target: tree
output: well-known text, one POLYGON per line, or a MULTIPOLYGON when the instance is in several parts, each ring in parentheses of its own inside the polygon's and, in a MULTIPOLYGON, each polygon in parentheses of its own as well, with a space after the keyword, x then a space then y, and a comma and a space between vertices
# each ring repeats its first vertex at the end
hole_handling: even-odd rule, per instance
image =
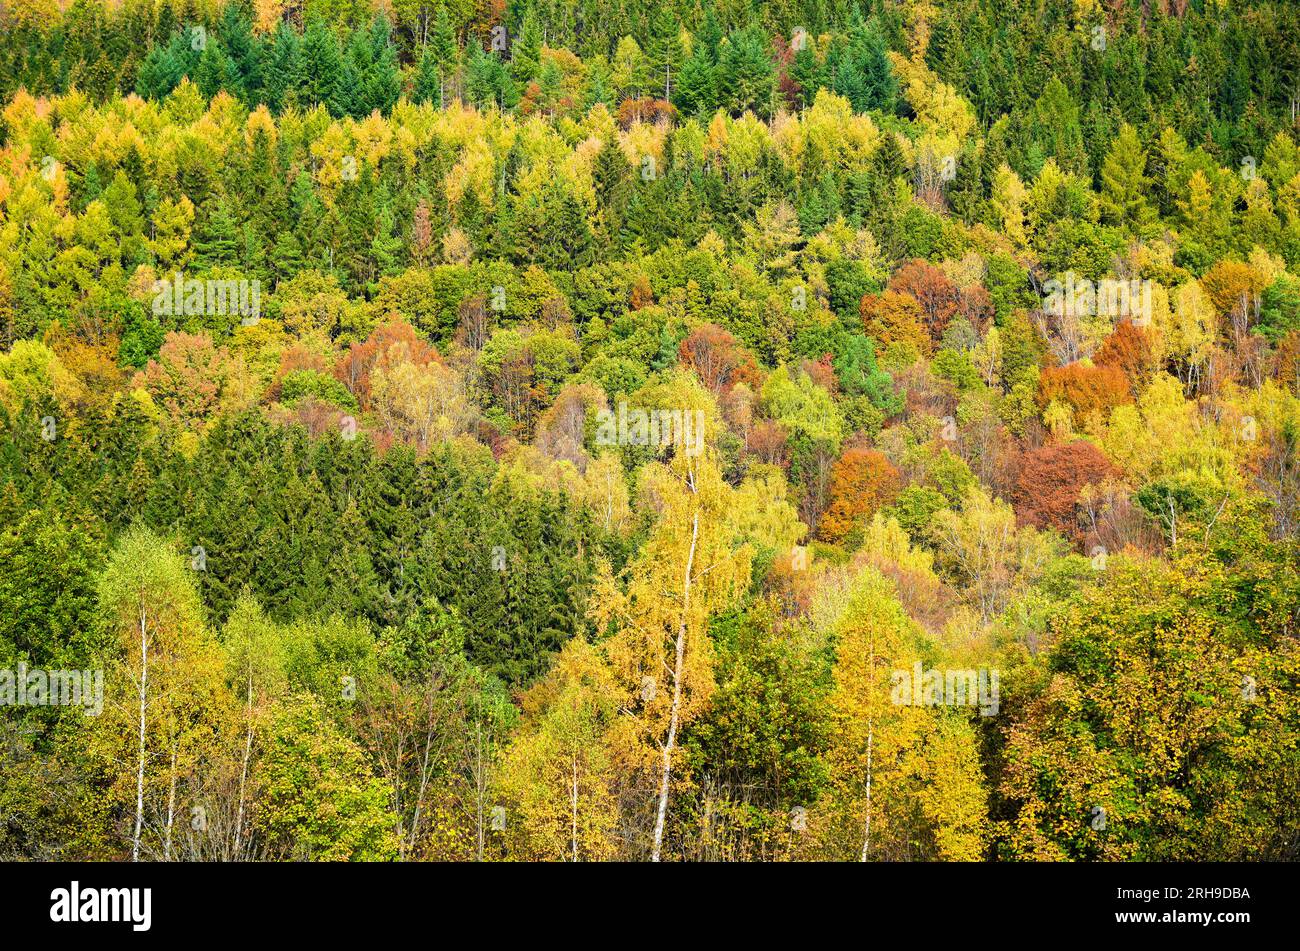
POLYGON ((1112 557, 1102 577, 1052 614, 1050 673, 1008 731, 1001 790, 1012 808, 1004 850, 1009 857, 1040 860, 1221 859, 1282 854, 1291 847, 1278 838, 1278 815, 1294 811, 1295 752, 1289 744, 1297 725, 1294 693, 1272 686, 1295 669, 1296 651, 1269 626, 1224 624, 1212 602, 1219 584, 1241 585, 1254 568, 1231 569, 1202 549, 1170 563, 1112 557))
POLYGON ((1079 422, 1094 414, 1106 415, 1115 407, 1132 401, 1130 384, 1123 371, 1113 364, 1089 366, 1079 361, 1062 367, 1050 367, 1043 370, 1039 378, 1037 398, 1040 406, 1045 408, 1057 401, 1070 406, 1079 422))
POLYGON ((678 22, 667 6, 658 8, 651 21, 651 32, 648 50, 650 69, 656 80, 663 79, 663 100, 671 100, 677 71, 680 66, 683 54, 678 22))
POLYGON ((1114 331, 1102 344, 1093 357, 1093 361, 1097 366, 1118 368, 1128 378, 1132 391, 1136 393, 1144 389, 1154 372, 1156 362, 1155 351, 1149 330, 1136 326, 1132 320, 1123 320, 1116 327, 1114 331))
POLYGON ((1046 555, 1032 528, 1023 528, 1017 533, 1014 512, 1009 504, 993 497, 980 486, 967 489, 960 511, 944 509, 934 514, 929 533, 936 550, 938 566, 948 574, 952 581, 978 609, 986 621, 1002 611, 1016 586, 1036 569, 1038 560, 1046 555))
POLYGON ((313 17, 304 31, 301 50, 302 64, 301 73, 304 97, 308 103, 324 105, 334 117, 345 115, 345 98, 356 91, 343 86, 344 61, 336 37, 320 17, 313 17))
POLYGON ((758 28, 747 28, 730 34, 720 48, 718 63, 718 89, 724 104, 735 116, 751 110, 761 117, 767 117, 774 97, 776 78, 774 65, 768 53, 764 35, 758 28))
POLYGON ((849 448, 834 466, 830 491, 830 502, 819 524, 819 534, 828 541, 835 542, 842 540, 849 532, 871 518, 878 509, 891 502, 901 486, 900 472, 880 453, 870 449, 849 448))
POLYGON ((949 322, 958 311, 962 301, 960 292, 941 270, 923 261, 913 260, 901 267, 890 280, 889 291, 912 297, 920 306, 930 338, 936 345, 941 341, 949 322))
POLYGON ((677 82, 671 93, 672 102, 683 115, 707 116, 712 114, 717 106, 718 99, 716 65, 701 49, 696 48, 683 63, 677 82))
POLYGON ((512 830, 512 856, 530 860, 573 861, 610 859, 617 854, 616 830, 618 821, 615 754, 610 748, 610 735, 617 722, 621 694, 616 679, 598 650, 580 637, 567 642, 547 678, 532 689, 524 703, 525 717, 503 760, 501 790, 516 806, 519 818, 512 830))
POLYGON ((270 47, 264 82, 264 97, 268 106, 277 113, 287 106, 295 102, 303 81, 302 45, 297 33, 284 21, 280 21, 270 47))
POLYGON ((696 371, 702 383, 715 395, 742 382, 754 386, 758 385, 758 368, 751 355, 743 349, 732 335, 722 328, 709 324, 697 329, 683 339, 679 347, 682 362, 696 371))
POLYGON ((395 856, 397 845, 387 808, 388 794, 383 782, 371 774, 360 749, 337 728, 319 701, 307 694, 289 697, 277 707, 258 775, 261 803, 256 822, 273 855, 307 861, 386 860, 395 856))
POLYGON ((1084 439, 1064 445, 1047 445, 1025 453, 1020 458, 1020 469, 1012 499, 1018 522, 1031 525, 1037 529, 1054 528, 1067 536, 1074 536, 1078 530, 1076 507, 1083 489, 1089 485, 1099 485, 1114 474, 1114 468, 1098 449, 1084 439))
POLYGON ((912 297, 889 289, 880 294, 867 294, 861 299, 860 310, 862 324, 867 334, 884 345, 900 343, 909 344, 920 354, 928 353, 931 344, 930 337, 923 322, 924 316, 920 304, 912 297))
POLYGON ((533 8, 530 4, 524 14, 519 34, 511 45, 511 63, 510 70, 515 80, 521 87, 525 87, 536 78, 540 65, 540 57, 542 45, 542 36, 541 27, 533 8))
POLYGON ((656 773, 655 816, 649 844, 650 861, 661 861, 680 730, 702 711, 713 688, 712 650, 705 628, 709 617, 729 606, 749 573, 751 553, 748 546, 734 547, 727 525, 732 491, 723 481, 717 466, 707 453, 696 456, 678 452, 668 464, 652 463, 643 474, 644 489, 655 502, 659 516, 644 546, 625 571, 626 589, 620 589, 608 573, 598 583, 598 596, 593 599, 594 618, 602 629, 612 630, 605 651, 626 695, 631 729, 643 745, 637 770, 656 773))
POLYGON ((912 674, 913 660, 919 658, 923 641, 915 624, 902 612, 890 582, 870 566, 857 575, 833 628, 837 656, 832 673, 834 688, 828 700, 831 741, 825 757, 831 790, 816 814, 817 847, 826 857, 861 861, 938 858, 974 861, 982 855, 988 833, 987 804, 978 768, 974 730, 950 711, 918 704, 914 697, 900 695, 898 673, 912 674))
POLYGON ((284 694, 287 687, 284 650, 279 631, 266 617, 256 599, 246 592, 239 598, 223 632, 223 644, 226 654, 226 676, 233 692, 242 699, 244 726, 244 743, 239 759, 239 774, 232 834, 227 859, 238 861, 251 855, 252 829, 251 815, 255 812, 250 801, 250 784, 255 745, 258 734, 268 729, 268 716, 275 701, 284 694))
MULTIPOLYGON (((131 860, 139 862, 143 848, 169 860, 173 854, 173 836, 181 781, 197 769, 203 751, 210 749, 220 730, 227 699, 221 677, 220 659, 205 624, 191 569, 147 528, 133 528, 121 537, 111 553, 99 586, 100 607, 120 650, 122 680, 112 685, 131 686, 133 696, 107 699, 102 733, 92 747, 96 755, 113 756, 114 747, 133 747, 131 860), (165 807, 155 802, 165 792, 165 807), (158 826, 152 820, 161 812, 158 826)), ((120 794, 127 780, 122 776, 114 788, 120 794)))
POLYGON ((1154 217, 1154 212, 1148 200, 1150 181, 1146 174, 1146 155, 1139 141, 1136 128, 1124 122, 1101 168, 1101 193, 1099 201, 1103 217, 1120 226, 1137 232, 1150 224, 1154 217))

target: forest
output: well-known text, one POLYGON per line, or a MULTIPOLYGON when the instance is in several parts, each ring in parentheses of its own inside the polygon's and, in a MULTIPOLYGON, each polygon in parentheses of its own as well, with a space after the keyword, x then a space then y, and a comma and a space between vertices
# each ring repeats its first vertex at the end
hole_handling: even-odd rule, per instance
POLYGON ((0 0, 0 861, 1208 861, 1300 859, 1300 5, 1270 0, 0 0))

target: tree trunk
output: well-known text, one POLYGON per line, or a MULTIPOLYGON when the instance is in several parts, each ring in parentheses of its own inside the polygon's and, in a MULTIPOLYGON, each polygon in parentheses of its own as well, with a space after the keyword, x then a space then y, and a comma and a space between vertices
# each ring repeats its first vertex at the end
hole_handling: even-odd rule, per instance
POLYGON ((575 864, 578 860, 577 830, 578 822, 578 782, 576 751, 572 757, 572 779, 571 794, 572 828, 571 837, 572 859, 575 864))
POLYGON ((425 730, 426 736, 426 742, 421 767, 421 778, 411 823, 407 846, 404 851, 409 853, 414 851, 418 838, 418 831, 421 820, 423 803, 425 797, 430 776, 430 758, 433 735, 432 716, 433 701, 432 684, 430 690, 430 721, 425 730))
POLYGON ((141 672, 139 690, 139 728, 138 733, 139 751, 137 771, 137 786, 136 809, 132 846, 132 861, 138 863, 143 819, 143 794, 146 752, 146 708, 147 686, 147 626, 145 610, 142 605, 140 615, 141 653, 141 672))
MULTIPOLYGON (((874 720, 868 716, 867 770, 866 775, 866 812, 864 840, 860 856, 860 862, 867 862, 870 840, 872 812, 872 771, 873 763, 872 759, 874 734, 874 720)), ((868 677, 874 669, 874 630, 869 640, 868 677)))
POLYGON ((238 862, 241 851, 245 793, 249 762, 251 757, 251 746, 253 738, 253 724, 252 720, 253 710, 252 672, 250 667, 247 685, 247 710, 248 723, 245 746, 242 761, 234 844, 234 860, 238 862))
POLYGON ((478 862, 482 862, 484 857, 485 835, 483 815, 484 799, 484 792, 482 778, 482 746, 481 725, 476 724, 476 743, 475 754, 476 760, 475 777, 477 816, 477 849, 476 858, 478 862))
POLYGON ((867 804, 866 813, 864 843, 861 851, 860 862, 867 862, 870 839, 872 812, 872 751, 874 732, 874 725, 869 720, 867 755, 866 798, 867 804))
POLYGON ((164 861, 171 861, 172 853, 172 835, 174 823, 176 790, 177 783, 176 764, 177 756, 175 747, 173 747, 171 762, 168 803, 164 837, 164 861))
POLYGON ((666 817, 671 777, 671 759, 675 746, 680 713, 684 659, 686 642, 688 613, 692 579, 693 563, 698 537, 699 515, 698 507, 693 517, 691 544, 689 550, 683 585, 683 604, 675 645, 675 662, 673 672, 673 694, 668 735, 663 747, 662 770, 652 856, 652 862, 659 862, 661 858, 662 841, 666 817))

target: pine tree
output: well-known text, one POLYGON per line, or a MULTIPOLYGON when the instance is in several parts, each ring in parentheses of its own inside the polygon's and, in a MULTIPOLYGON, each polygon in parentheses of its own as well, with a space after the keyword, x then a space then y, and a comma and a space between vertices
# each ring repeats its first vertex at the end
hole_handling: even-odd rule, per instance
POLYGON ((301 42, 296 32, 285 22, 281 20, 270 46, 266 69, 263 99, 271 110, 277 113, 297 100, 297 90, 303 85, 301 42))
POLYGON ((213 39, 209 39, 199 59, 195 81, 203 95, 210 98, 230 86, 230 76, 235 66, 219 43, 213 39))
POLYGON ((714 65, 703 51, 697 49, 683 64, 678 80, 672 94, 673 104, 685 115, 710 116, 717 107, 717 83, 714 65))
POLYGON ((1146 155, 1139 141, 1136 128, 1124 122, 1102 166, 1101 173, 1101 193, 1099 201, 1103 217, 1110 222, 1136 230, 1143 228, 1154 219, 1154 211, 1147 198, 1150 181, 1146 174, 1146 155))
POLYGON ((302 78, 304 95, 308 103, 325 105, 334 117, 345 115, 348 98, 355 88, 346 90, 343 86, 343 60, 336 37, 319 17, 312 19, 307 26, 302 43, 302 78))
POLYGON ((767 49, 766 37, 755 27, 731 33, 720 51, 718 81, 718 87, 724 104, 736 116, 750 109, 761 117, 768 117, 775 88, 775 68, 767 49))
POLYGON ((670 101, 677 71, 680 67, 683 55, 677 19, 666 6, 661 6, 652 19, 650 40, 647 49, 653 80, 656 84, 662 82, 662 98, 670 101))
POLYGON ((531 2, 525 10, 519 35, 511 45, 511 58, 510 73, 522 89, 538 75, 542 42, 541 28, 531 2))
POLYGON ((446 10, 445 4, 440 4, 435 18, 433 32, 428 44, 431 49, 439 79, 439 104, 446 103, 447 86, 455 71, 458 57, 456 37, 446 10))
POLYGON ((204 217, 204 223, 195 242, 196 264, 206 269, 222 266, 234 266, 238 263, 240 243, 239 227, 226 198, 215 199, 213 208, 204 217))
POLYGON ((441 109, 445 104, 443 98, 443 75, 434 52, 432 44, 425 44, 419 57, 413 89, 413 101, 419 103, 432 103, 441 109))
POLYGON ((245 102, 256 102, 259 96, 261 83, 260 67, 261 43, 253 38, 251 23, 240 5, 232 3, 225 7, 218 25, 218 34, 221 45, 230 58, 229 80, 232 93, 245 102))
POLYGON ((401 94, 401 80, 398 68, 396 49, 390 43, 385 42, 370 68, 365 79, 365 103, 367 112, 377 110, 384 114, 388 113, 401 94))

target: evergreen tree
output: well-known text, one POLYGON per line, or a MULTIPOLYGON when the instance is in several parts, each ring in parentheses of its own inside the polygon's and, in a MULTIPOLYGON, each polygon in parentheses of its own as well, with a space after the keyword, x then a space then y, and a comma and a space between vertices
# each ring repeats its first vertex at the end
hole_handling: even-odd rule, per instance
POLYGON ((296 102, 299 88, 304 85, 303 76, 302 45, 297 33, 286 22, 281 21, 271 43, 265 75, 263 99, 274 113, 296 102))
POLYGON ((1126 123, 1121 128, 1101 168, 1101 193, 1099 201, 1104 218, 1116 224, 1133 229, 1141 229, 1152 221, 1155 213, 1146 197, 1150 182, 1146 174, 1146 154, 1141 145, 1134 127, 1126 123))
POLYGON ((205 269, 223 266, 236 266, 239 259, 241 241, 239 226, 226 199, 222 197, 215 200, 213 207, 204 217, 204 223, 199 231, 195 244, 197 266, 205 269))
POLYGON ((339 117, 346 114, 348 101, 355 88, 348 89, 343 86, 344 65, 337 38, 318 16, 309 22, 303 36, 302 47, 302 69, 301 74, 304 97, 309 104, 324 104, 332 116, 339 117))

